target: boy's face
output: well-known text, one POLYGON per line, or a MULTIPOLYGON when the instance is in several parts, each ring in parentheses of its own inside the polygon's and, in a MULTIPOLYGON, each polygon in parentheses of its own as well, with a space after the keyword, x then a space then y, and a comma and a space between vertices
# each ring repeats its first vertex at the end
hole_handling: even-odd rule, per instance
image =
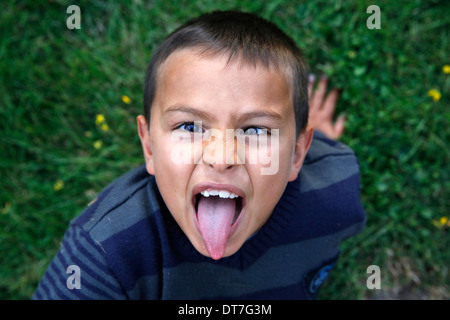
POLYGON ((259 67, 248 66, 233 62, 226 66, 227 57, 211 57, 201 56, 190 50, 179 50, 171 55, 161 67, 158 74, 158 87, 151 111, 150 131, 143 115, 138 117, 139 133, 146 161, 147 171, 155 176, 157 184, 164 201, 174 218, 197 250, 204 255, 217 259, 234 254, 250 236, 260 229, 270 216, 289 181, 295 180, 301 167, 312 138, 312 129, 308 129, 296 139, 295 115, 288 80, 284 74, 259 67), (269 151, 241 138, 250 137, 267 143, 269 151), (277 161, 276 165, 263 163, 263 153, 271 155, 271 162, 277 161), (189 155, 181 162, 175 157, 181 150, 189 155), (278 170, 263 175, 262 170, 271 165, 278 170), (202 139, 201 131, 212 133, 213 137, 202 139), (252 152, 258 154, 257 161, 250 161, 249 157, 252 152), (223 150, 223 158, 218 156, 210 150, 223 150), (221 197, 214 196, 215 191, 227 191, 230 195, 222 193, 221 197), (194 145, 194 138, 200 135, 200 144, 194 145), (274 133, 267 135, 265 129, 274 133), (233 136, 231 132, 240 133, 233 136))

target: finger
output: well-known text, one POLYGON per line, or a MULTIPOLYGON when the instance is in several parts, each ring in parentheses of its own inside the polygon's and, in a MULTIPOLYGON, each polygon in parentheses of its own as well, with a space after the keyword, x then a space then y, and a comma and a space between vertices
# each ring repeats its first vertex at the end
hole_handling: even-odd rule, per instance
POLYGON ((314 91, 313 96, 313 101, 315 105, 316 103, 316 107, 320 107, 321 106, 326 92, 328 79, 327 78, 326 76, 322 76, 318 84, 318 86, 316 90, 314 91))
POLYGON ((335 139, 337 139, 341 137, 344 132, 345 128, 346 116, 344 115, 340 115, 336 121, 334 128, 334 133, 335 139))
POLYGON ((336 107, 337 101, 339 95, 339 91, 337 89, 333 89, 328 95, 323 105, 322 110, 324 118, 328 119, 332 118, 336 107))

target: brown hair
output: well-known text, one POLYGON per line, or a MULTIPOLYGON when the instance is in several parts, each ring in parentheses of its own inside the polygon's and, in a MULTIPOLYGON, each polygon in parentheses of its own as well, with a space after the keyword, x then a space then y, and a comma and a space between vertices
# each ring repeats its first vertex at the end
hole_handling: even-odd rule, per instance
POLYGON ((150 123, 150 110, 156 93, 158 78, 157 78, 159 66, 174 52, 181 49, 196 48, 201 49, 200 54, 228 54, 228 63, 237 58, 240 62, 251 65, 261 65, 267 68, 273 68, 285 72, 291 78, 292 98, 294 106, 296 121, 296 130, 297 136, 305 129, 308 119, 308 95, 307 91, 308 77, 308 68, 300 50, 292 39, 288 36, 274 24, 253 14, 235 11, 215 11, 203 15, 187 22, 171 33, 157 49, 152 58, 146 72, 144 96, 144 112, 147 123, 150 123))

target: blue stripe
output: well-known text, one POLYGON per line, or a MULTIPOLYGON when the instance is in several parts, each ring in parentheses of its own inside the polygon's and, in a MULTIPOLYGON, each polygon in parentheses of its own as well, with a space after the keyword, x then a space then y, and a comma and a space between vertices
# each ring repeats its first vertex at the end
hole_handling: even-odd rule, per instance
POLYGON ((52 289, 50 294, 49 299, 61 299, 66 300, 71 299, 66 295, 60 290, 62 282, 64 285, 64 292, 65 292, 69 293, 67 287, 65 286, 66 282, 66 279, 59 276, 60 274, 61 276, 61 270, 56 266, 56 262, 60 259, 60 255, 58 254, 55 259, 50 266, 49 271, 46 276, 47 276, 47 281, 53 290, 52 289))
MULTIPOLYGON (((74 239, 76 241, 77 234, 73 234, 75 235, 70 235, 64 243, 64 247, 71 262, 67 261, 63 266, 63 269, 68 267, 70 265, 76 265, 80 268, 82 289, 79 290, 75 289, 71 291, 79 291, 81 297, 82 293, 80 292, 87 290, 96 294, 94 295, 89 294, 88 296, 95 296, 108 299, 113 299, 113 296, 104 290, 99 287, 104 287, 107 283, 105 278, 96 273, 89 266, 82 261, 90 262, 90 260, 83 256, 81 252, 81 247, 75 245, 74 239), (74 253, 74 250, 79 251, 74 253), (95 282, 95 285, 91 284, 95 282)), ((98 271, 105 272, 102 270, 96 270, 98 271)))
POLYGON ((45 274, 43 278, 44 279, 42 279, 32 297, 32 300, 46 300, 49 295, 49 291, 46 285, 45 284, 45 274))
POLYGON ((61 248, 51 263, 36 292, 32 299, 112 299, 123 298, 123 291, 112 283, 115 279, 109 274, 106 266, 98 261, 89 251, 93 252, 92 248, 86 250, 86 246, 90 246, 91 244, 83 231, 76 226, 76 230, 73 226, 66 232, 61 248), (81 274, 80 278, 81 284, 81 289, 71 289, 67 288, 67 280, 71 275, 66 272, 68 265, 76 265, 80 268, 81 274))
MULTIPOLYGON (((58 278, 58 282, 54 283, 54 288, 58 290, 64 298, 62 299, 79 299, 86 300, 94 298, 87 295, 83 294, 82 290, 74 289, 69 289, 67 286, 67 280, 70 275, 66 271, 68 266, 75 264, 79 266, 81 271, 83 267, 78 264, 71 261, 74 258, 68 256, 71 252, 67 251, 67 247, 64 242, 62 249, 58 252, 57 257, 54 264, 52 262, 52 269, 55 273, 58 278), (66 292, 69 296, 65 295, 60 291, 66 292), (61 290, 57 289, 61 288, 61 290)), ((84 286, 83 279, 81 277, 81 281, 82 289, 84 286)), ((70 235, 72 230, 69 229, 70 232, 68 232, 70 235)))
POLYGON ((304 166, 300 172, 301 188, 301 192, 306 192, 311 190, 324 188, 333 184, 336 184, 354 175, 359 173, 359 168, 354 157, 339 155, 338 156, 326 157, 323 158, 319 161, 314 161, 304 165, 304 166))
POLYGON ((299 195, 298 206, 294 208, 283 208, 283 212, 278 214, 288 214, 284 211, 290 211, 294 217, 290 222, 288 228, 281 235, 274 245, 283 244, 300 241, 307 239, 315 238, 338 232, 354 224, 364 222, 365 220, 365 214, 360 201, 359 186, 359 174, 356 174, 344 180, 324 188, 303 193, 299 195))
POLYGON ((110 273, 108 266, 98 260, 98 256, 95 256, 90 252, 98 253, 97 251, 93 251, 91 246, 98 246, 91 242, 92 240, 86 236, 85 231, 80 231, 79 234, 80 238, 78 240, 80 245, 79 248, 83 261, 88 261, 90 266, 92 265, 93 270, 95 270, 95 273, 92 272, 90 267, 85 268, 91 276, 101 283, 95 284, 98 286, 103 286, 114 294, 119 296, 123 295, 122 289, 115 284, 116 280, 110 273), (99 273, 102 272, 102 274, 99 273))
POLYGON ((139 278, 160 273, 162 267, 160 263, 162 259, 158 236, 158 231, 156 227, 154 216, 141 220, 130 227, 115 234, 101 243, 107 254, 105 256, 110 267, 115 273, 124 290, 128 291, 132 289, 139 278))

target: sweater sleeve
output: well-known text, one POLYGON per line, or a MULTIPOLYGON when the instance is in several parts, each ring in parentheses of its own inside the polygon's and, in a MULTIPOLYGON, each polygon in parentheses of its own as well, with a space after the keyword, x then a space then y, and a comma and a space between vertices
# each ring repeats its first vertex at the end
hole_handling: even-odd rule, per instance
POLYGON ((94 242, 88 233, 79 226, 75 224, 71 224, 64 237, 58 252, 49 266, 32 298, 34 300, 68 300, 113 299, 115 300, 127 298, 119 283, 110 270, 107 264, 100 244, 94 242))

